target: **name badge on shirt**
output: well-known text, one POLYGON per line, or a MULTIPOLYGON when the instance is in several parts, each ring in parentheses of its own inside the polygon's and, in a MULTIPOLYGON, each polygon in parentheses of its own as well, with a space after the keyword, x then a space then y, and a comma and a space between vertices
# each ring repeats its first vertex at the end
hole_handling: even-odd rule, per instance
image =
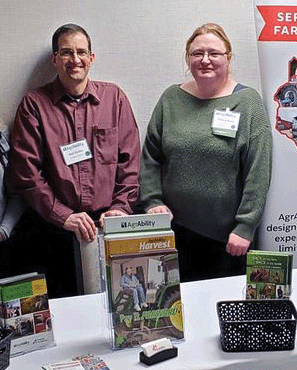
POLYGON ((76 163, 92 158, 92 154, 86 139, 85 138, 65 145, 60 146, 61 152, 63 157, 66 164, 66 165, 70 165, 76 163))
POLYGON ((218 135, 234 138, 236 137, 236 134, 238 129, 240 117, 240 113, 231 111, 230 110, 229 108, 226 108, 226 111, 216 110, 214 110, 213 118, 212 123, 212 130, 213 134, 218 135))

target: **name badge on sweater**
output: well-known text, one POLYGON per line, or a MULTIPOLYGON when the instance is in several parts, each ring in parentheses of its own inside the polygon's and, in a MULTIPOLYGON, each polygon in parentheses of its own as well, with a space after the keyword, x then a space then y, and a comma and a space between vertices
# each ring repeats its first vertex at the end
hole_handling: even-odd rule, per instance
POLYGON ((76 163, 92 158, 92 154, 86 139, 85 138, 65 145, 60 146, 61 152, 63 157, 66 164, 66 165, 70 165, 76 163))
POLYGON ((214 110, 213 118, 212 123, 212 130, 213 134, 218 135, 234 138, 236 137, 236 134, 238 129, 240 117, 240 113, 231 111, 230 110, 229 108, 226 108, 226 111, 216 110, 214 110))

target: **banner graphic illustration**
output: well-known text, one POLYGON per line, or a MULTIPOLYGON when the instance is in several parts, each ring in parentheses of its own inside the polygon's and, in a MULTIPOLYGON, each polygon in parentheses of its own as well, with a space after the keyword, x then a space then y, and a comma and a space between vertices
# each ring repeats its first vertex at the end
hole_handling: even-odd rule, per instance
POLYGON ((271 121, 273 136, 273 165, 271 185, 265 210, 259 232, 259 249, 294 253, 294 267, 297 267, 297 43, 297 7, 296 0, 278 1, 280 0, 260 1, 254 0, 254 5, 260 73, 263 99, 271 121))

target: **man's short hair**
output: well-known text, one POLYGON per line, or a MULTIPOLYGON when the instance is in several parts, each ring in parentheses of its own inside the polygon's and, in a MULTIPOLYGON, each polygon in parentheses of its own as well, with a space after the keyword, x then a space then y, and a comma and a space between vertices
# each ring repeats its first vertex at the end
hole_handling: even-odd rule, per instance
POLYGON ((84 34, 87 38, 89 51, 92 51, 91 46, 91 41, 90 37, 84 28, 76 24, 65 24, 58 28, 53 35, 52 40, 52 49, 54 54, 59 51, 59 47, 58 42, 60 37, 65 34, 70 33, 68 34, 80 33, 84 34))

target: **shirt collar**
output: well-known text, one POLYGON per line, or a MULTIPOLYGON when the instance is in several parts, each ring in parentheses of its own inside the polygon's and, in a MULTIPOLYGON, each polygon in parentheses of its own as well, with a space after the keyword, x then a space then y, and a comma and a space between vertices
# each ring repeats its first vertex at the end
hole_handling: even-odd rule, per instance
MULTIPOLYGON (((85 90, 82 96, 81 95, 81 100, 89 99, 91 103, 95 104, 99 104, 100 103, 100 99, 96 88, 91 80, 88 80, 88 82, 85 90)), ((59 79, 58 75, 55 80, 53 82, 53 101, 54 105, 57 105, 59 101, 64 99, 68 94, 65 90, 59 79)))

